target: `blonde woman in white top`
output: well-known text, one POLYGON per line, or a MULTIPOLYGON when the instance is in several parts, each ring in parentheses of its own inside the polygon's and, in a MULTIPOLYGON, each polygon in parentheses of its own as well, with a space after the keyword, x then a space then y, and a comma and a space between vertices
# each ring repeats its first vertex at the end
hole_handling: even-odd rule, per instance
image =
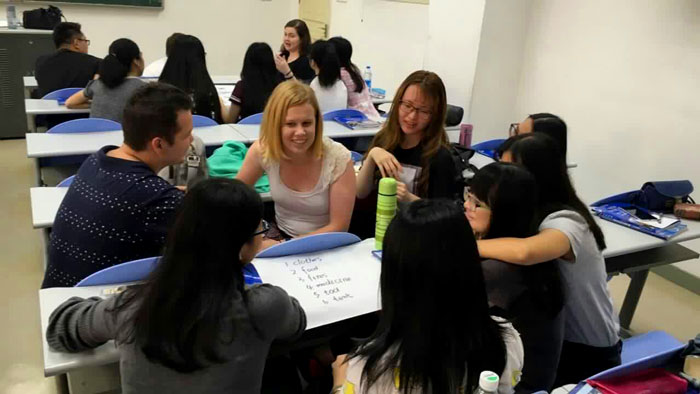
POLYGON ((250 148, 237 178, 252 186, 266 172, 270 180, 271 195, 275 203, 276 219, 280 231, 290 237, 296 237, 326 232, 347 231, 352 213, 355 199, 355 175, 349 151, 340 144, 323 137, 323 123, 317 100, 311 88, 297 81, 287 81, 277 86, 270 97, 264 111, 260 137, 250 148))

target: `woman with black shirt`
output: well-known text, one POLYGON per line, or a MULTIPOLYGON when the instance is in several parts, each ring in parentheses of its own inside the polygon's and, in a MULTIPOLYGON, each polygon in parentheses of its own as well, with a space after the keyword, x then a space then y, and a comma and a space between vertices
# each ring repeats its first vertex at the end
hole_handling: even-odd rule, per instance
POLYGON ((279 62, 283 59, 289 66, 290 71, 283 76, 287 79, 293 77, 307 84, 308 84, 314 79, 316 75, 310 65, 308 57, 311 44, 311 39, 308 27, 305 22, 299 19, 295 19, 288 22, 285 26, 283 40, 279 55, 277 55, 278 69, 280 69, 279 62))

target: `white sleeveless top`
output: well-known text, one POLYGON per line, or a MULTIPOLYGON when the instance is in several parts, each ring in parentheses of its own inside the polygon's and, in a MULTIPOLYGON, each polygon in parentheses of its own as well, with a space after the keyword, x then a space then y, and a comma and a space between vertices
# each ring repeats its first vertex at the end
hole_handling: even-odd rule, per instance
POLYGON ((312 190, 303 192, 292 190, 282 182, 279 170, 279 162, 262 159, 261 164, 269 179, 271 196, 275 203, 276 220, 279 228, 290 236, 295 237, 315 231, 329 224, 330 218, 330 186, 344 173, 351 158, 349 150, 339 143, 324 136, 323 145, 322 168, 318 181, 312 190))

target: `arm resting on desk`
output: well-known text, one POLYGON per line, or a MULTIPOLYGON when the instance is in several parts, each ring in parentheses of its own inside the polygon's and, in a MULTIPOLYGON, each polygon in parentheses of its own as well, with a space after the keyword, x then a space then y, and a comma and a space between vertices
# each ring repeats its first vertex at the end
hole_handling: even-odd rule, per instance
POLYGON ((247 304, 248 310, 255 326, 259 330, 268 338, 280 341, 291 342, 299 338, 304 332, 306 328, 307 322, 305 313, 296 299, 288 295, 282 288, 268 284, 262 284, 253 286, 247 290, 247 304))
POLYGON ((104 300, 98 297, 83 299, 79 297, 72 297, 59 306, 50 316, 46 334, 47 341, 52 349, 63 352, 78 352, 98 347, 109 340, 114 339, 117 331, 116 313, 108 312, 114 308, 117 297, 112 297, 104 300))
POLYGON ((477 241, 480 257, 485 258, 494 259, 520 265, 532 265, 548 261, 559 258, 570 260, 574 259, 569 239, 562 231, 551 229, 545 229, 536 235, 526 238, 501 238, 481 240, 477 241))
POLYGON ((71 96, 65 101, 65 106, 70 109, 86 109, 90 108, 90 99, 85 95, 84 90, 75 93, 71 96))

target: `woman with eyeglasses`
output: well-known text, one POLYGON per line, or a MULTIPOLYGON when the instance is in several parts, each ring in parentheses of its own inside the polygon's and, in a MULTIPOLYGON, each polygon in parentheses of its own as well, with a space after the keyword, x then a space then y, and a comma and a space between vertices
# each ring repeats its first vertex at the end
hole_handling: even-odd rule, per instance
POLYGON ((243 267, 252 260, 260 248, 265 230, 262 223, 263 205, 257 192, 240 181, 218 178, 212 178, 199 183, 187 193, 167 240, 164 253, 157 266, 143 284, 127 288, 123 293, 103 299, 96 297, 85 299, 74 297, 61 304, 51 315, 47 332, 47 341, 53 350, 67 352, 78 352, 97 347, 114 338, 120 353, 121 384, 123 393, 260 393, 264 368, 271 342, 293 340, 302 334, 306 326, 306 317, 298 302, 281 288, 267 284, 244 288, 243 267))
POLYGON ((401 202, 409 202, 424 198, 461 198, 462 190, 455 184, 456 169, 448 147, 448 138, 444 128, 447 104, 445 87, 439 76, 431 71, 414 71, 403 82, 397 90, 388 119, 372 141, 365 155, 362 167, 357 177, 357 197, 362 200, 372 195, 353 218, 353 230, 361 236, 370 236, 374 225, 376 189, 380 177, 394 177, 398 182, 397 198, 401 202))
MULTIPOLYGON (((520 333, 525 351, 525 362, 520 383, 516 387, 516 393, 528 393, 541 390, 551 390, 555 380, 564 334, 564 316, 562 312, 564 296, 558 268, 554 259, 532 266, 522 266, 491 259, 481 260, 491 313, 509 319, 520 333)), ((471 181, 469 191, 465 196, 465 214, 477 238, 481 240, 505 237, 527 237, 537 234, 537 188, 534 177, 526 170, 520 166, 508 163, 493 163, 481 168, 471 181)))
POLYGON ((567 124, 559 117, 550 113, 538 113, 529 115, 526 119, 519 123, 511 123, 509 131, 509 137, 525 134, 533 132, 546 134, 554 140, 565 157, 567 150, 567 124))
POLYGON ((566 297, 564 305, 565 321, 565 332, 555 385, 573 383, 620 364, 622 344, 618 335, 619 323, 607 285, 605 262, 602 253, 606 246, 604 234, 595 221, 588 208, 577 195, 568 174, 564 157, 553 139, 542 133, 528 133, 513 137, 506 141, 507 150, 502 154, 501 161, 522 164, 535 178, 539 195, 538 212, 540 218, 538 233, 527 237, 504 237, 478 240, 479 253, 484 258, 490 258, 525 266, 537 265, 556 259, 560 271, 566 297))

